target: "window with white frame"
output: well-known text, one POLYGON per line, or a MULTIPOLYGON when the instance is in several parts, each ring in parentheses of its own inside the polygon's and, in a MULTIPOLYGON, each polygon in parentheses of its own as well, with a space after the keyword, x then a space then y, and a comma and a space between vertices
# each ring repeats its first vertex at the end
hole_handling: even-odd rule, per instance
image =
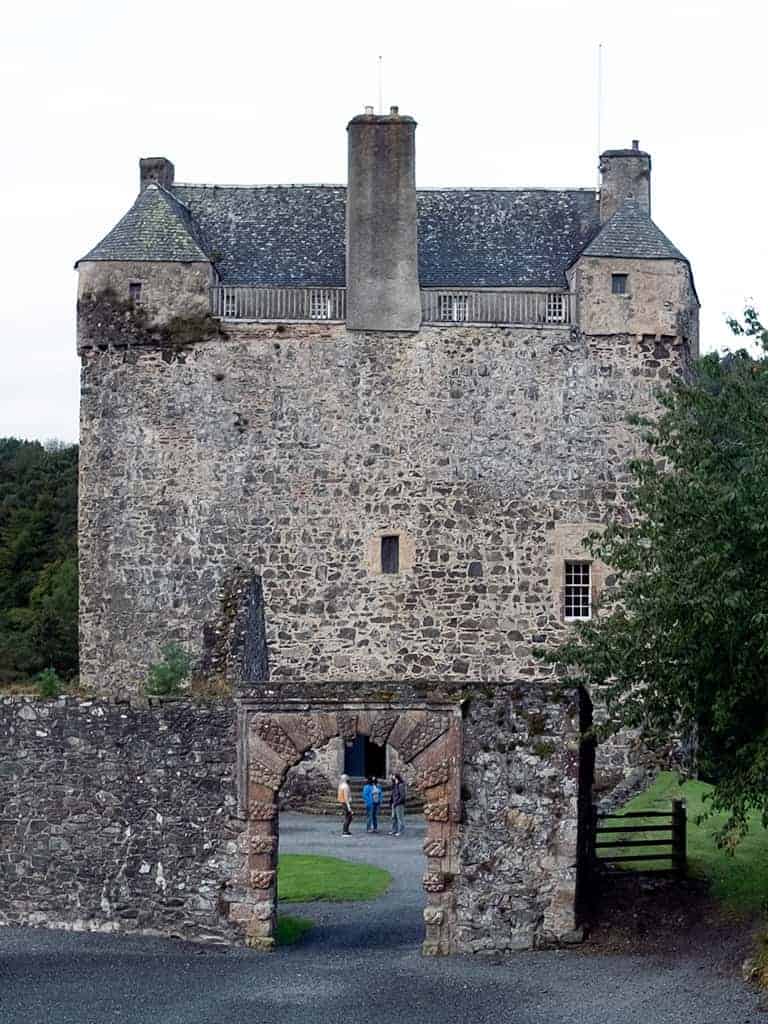
POLYGON ((233 318, 237 316, 237 294, 234 288, 224 288, 222 292, 222 316, 233 318))
POLYGON ((468 298, 466 294, 446 293, 440 293, 438 296, 438 320, 442 322, 462 322, 468 320, 468 298))
POLYGON ((315 320, 324 320, 332 318, 332 301, 325 291, 316 289, 310 292, 310 301, 309 318, 315 320))
POLYGON ((591 563, 583 561, 565 561, 564 616, 566 621, 582 620, 591 618, 591 563))
POLYGON ((546 300, 546 322, 551 323, 562 323, 566 322, 566 296, 561 293, 548 293, 546 300))

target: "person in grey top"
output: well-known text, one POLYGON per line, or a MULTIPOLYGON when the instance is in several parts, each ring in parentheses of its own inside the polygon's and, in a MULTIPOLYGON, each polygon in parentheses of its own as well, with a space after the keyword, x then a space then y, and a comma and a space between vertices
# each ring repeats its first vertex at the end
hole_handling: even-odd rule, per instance
POLYGON ((399 773, 392 774, 392 786, 390 794, 390 802, 392 817, 392 826, 390 834, 398 836, 403 834, 405 826, 405 813, 406 791, 405 783, 402 777, 399 773))

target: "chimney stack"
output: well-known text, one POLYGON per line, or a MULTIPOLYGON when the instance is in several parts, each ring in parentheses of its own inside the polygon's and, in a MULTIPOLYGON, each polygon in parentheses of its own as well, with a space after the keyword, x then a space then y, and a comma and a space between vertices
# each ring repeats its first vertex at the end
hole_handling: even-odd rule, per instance
POLYGON ((140 158, 140 192, 143 192, 147 185, 154 183, 158 184, 167 189, 172 188, 174 181, 174 165, 165 157, 140 158))
POLYGON ((649 154, 639 149, 639 140, 633 140, 631 149, 609 150, 600 155, 599 167, 601 174, 600 205, 600 221, 604 224, 616 211, 626 198, 633 198, 650 215, 650 186, 651 158, 649 154))
POLYGON ((421 324, 421 308, 418 275, 416 190, 415 185, 415 119, 399 115, 398 107, 391 107, 389 115, 376 115, 369 106, 365 113, 352 119, 348 125, 347 239, 346 252, 347 324, 348 329, 366 331, 418 331, 421 324))

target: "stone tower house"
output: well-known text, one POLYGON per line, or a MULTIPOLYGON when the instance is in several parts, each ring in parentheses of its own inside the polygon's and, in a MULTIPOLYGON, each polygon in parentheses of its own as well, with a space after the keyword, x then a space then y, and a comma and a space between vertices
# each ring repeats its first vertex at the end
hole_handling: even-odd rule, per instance
MULTIPOLYGON (((278 788, 288 766, 273 730, 289 736, 292 709, 336 719, 292 744, 300 752, 331 740, 331 751, 379 743, 412 769, 432 809, 425 916, 429 951, 521 948, 573 935, 579 783, 579 705, 531 652, 591 613, 608 573, 581 546, 587 533, 613 517, 632 515, 625 494, 628 461, 641 450, 627 416, 655 410, 655 394, 698 350, 698 304, 688 261, 650 219, 650 157, 636 146, 601 154, 601 189, 415 189, 415 122, 393 108, 387 117, 368 112, 350 121, 348 185, 232 186, 178 184, 168 159, 142 159, 140 192, 129 212, 79 263, 78 349, 82 362, 81 449, 81 662, 83 679, 113 697, 135 697, 162 644, 175 640, 194 654, 198 673, 231 682, 242 705, 243 815, 278 788), (443 742, 439 763, 427 756, 443 742)), ((271 814, 252 811, 253 868, 265 891, 236 910, 257 940, 269 940, 270 869, 276 851, 271 814)))

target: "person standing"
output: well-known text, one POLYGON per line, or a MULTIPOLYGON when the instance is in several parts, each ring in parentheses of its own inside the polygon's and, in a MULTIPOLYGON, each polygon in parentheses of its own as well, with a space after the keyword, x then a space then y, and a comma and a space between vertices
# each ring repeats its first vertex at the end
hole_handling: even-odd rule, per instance
POLYGON ((337 800, 340 806, 341 811, 344 817, 342 833, 343 836, 351 836, 350 827, 353 815, 351 804, 351 792, 347 774, 341 774, 337 794, 337 800))
POLYGON ((362 793, 366 814, 366 832, 370 833, 377 830, 374 823, 375 816, 374 793, 374 780, 372 776, 369 776, 363 789, 362 793))
POLYGON ((378 818, 383 794, 381 785, 379 783, 378 778, 374 776, 372 782, 372 793, 373 801, 372 814, 373 832, 378 834, 378 818))
POLYGON ((405 824, 405 803, 406 795, 405 784, 399 772, 392 775, 392 786, 390 796, 390 800, 392 819, 392 828, 390 834, 396 836, 400 836, 404 832, 405 824))

